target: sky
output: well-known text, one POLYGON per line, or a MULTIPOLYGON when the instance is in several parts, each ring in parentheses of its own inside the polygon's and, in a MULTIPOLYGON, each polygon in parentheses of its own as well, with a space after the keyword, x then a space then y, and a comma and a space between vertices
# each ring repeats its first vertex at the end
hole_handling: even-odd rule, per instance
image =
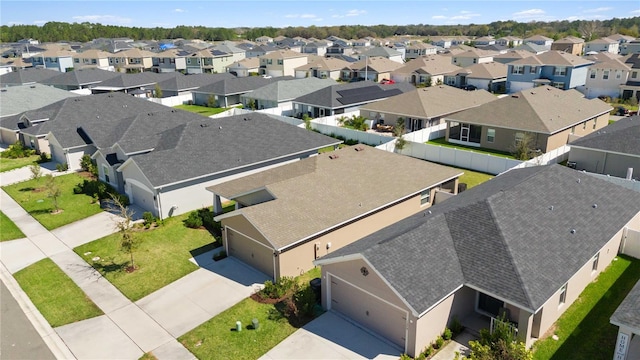
POLYGON ((391 0, 345 1, 332 0, 316 1, 295 0, 282 1, 216 0, 212 1, 196 0, 171 1, 167 0, 139 0, 119 1, 115 0, 41 1, 11 1, 1 0, 0 5, 0 25, 13 25, 17 24, 40 25, 50 21, 74 23, 86 22, 136 27, 174 27, 180 25, 233 28, 238 27, 265 27, 359 25, 397 25, 420 24, 442 25, 469 24, 485 24, 501 20, 514 20, 519 22, 569 20, 602 20, 640 16, 640 0, 605 1, 581 0, 534 1, 512 0, 484 1, 432 0, 410 1, 391 0))

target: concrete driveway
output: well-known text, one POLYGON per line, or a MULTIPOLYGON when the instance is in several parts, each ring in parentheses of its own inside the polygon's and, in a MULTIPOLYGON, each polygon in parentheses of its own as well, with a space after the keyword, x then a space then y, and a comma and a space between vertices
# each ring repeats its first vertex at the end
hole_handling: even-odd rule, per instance
POLYGON ((260 358, 261 360, 290 359, 388 359, 398 360, 402 350, 355 325, 330 310, 295 332, 260 358))

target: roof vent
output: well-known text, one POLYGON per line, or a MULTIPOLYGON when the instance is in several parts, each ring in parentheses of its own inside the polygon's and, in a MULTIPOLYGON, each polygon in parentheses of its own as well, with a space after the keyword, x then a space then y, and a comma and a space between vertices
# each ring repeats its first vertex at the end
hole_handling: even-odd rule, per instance
POLYGON ((332 159, 336 159, 340 156, 334 154, 333 155, 329 155, 329 158, 332 159))
POLYGON ((571 234, 575 234, 576 232, 576 230, 575 229, 571 229, 570 232, 571 234))
POLYGON ((7 89, 3 88, 4 89, 0 89, 0 92, 7 92, 7 89))
POLYGON ((554 210, 554 206, 552 204, 549 208, 549 210, 553 211, 554 210))
POLYGON ((515 94, 510 97, 514 98, 519 98, 519 95, 517 94, 515 94))
POLYGON ((591 206, 595 209, 596 209, 598 205, 595 203, 591 206))
POLYGON ((222 126, 219 126, 220 131, 222 128, 222 126))
POLYGON ((200 127, 205 128, 203 127, 207 127, 210 125, 206 124, 202 123, 204 124, 200 124, 200 127))
POLYGON ((579 177, 577 180, 578 185, 579 184, 581 183, 581 179, 579 177))
POLYGON ((35 85, 31 85, 30 88, 34 89, 37 87, 35 85))

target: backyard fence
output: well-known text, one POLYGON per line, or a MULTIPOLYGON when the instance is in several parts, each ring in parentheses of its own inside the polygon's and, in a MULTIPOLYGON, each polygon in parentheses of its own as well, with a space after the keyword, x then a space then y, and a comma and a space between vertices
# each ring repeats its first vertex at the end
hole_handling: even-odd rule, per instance
POLYGON ((615 177, 608 175, 599 174, 583 171, 583 173, 614 183, 635 191, 640 192, 640 181, 634 180, 635 179, 627 180, 629 179, 615 177))
POLYGON ((621 253, 627 255, 640 259, 640 231, 636 231, 628 228, 625 231, 622 243, 621 242, 620 251, 621 253))
POLYGON ((426 128, 406 134, 403 137, 405 140, 418 143, 423 143, 432 140, 445 137, 446 133, 446 123, 441 124, 426 128))
POLYGON ((161 98, 146 98, 150 101, 170 107, 173 107, 178 105, 182 105, 189 102, 193 100, 193 94, 184 94, 183 95, 161 98))
POLYGON ((391 142, 395 139, 393 137, 381 135, 374 133, 367 132, 350 129, 311 122, 311 128, 321 133, 327 135, 338 137, 342 137, 348 140, 355 140, 361 143, 369 145, 376 146, 389 142, 391 142))

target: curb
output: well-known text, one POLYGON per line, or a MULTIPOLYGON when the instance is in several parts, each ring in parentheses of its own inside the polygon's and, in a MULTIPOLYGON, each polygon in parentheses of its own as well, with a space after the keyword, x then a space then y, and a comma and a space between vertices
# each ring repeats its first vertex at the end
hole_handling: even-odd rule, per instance
POLYGON ((59 336, 53 329, 31 301, 26 294, 20 287, 15 279, 2 263, 0 263, 0 279, 7 287, 9 291, 16 300, 22 310, 50 350, 57 359, 77 359, 59 336))

